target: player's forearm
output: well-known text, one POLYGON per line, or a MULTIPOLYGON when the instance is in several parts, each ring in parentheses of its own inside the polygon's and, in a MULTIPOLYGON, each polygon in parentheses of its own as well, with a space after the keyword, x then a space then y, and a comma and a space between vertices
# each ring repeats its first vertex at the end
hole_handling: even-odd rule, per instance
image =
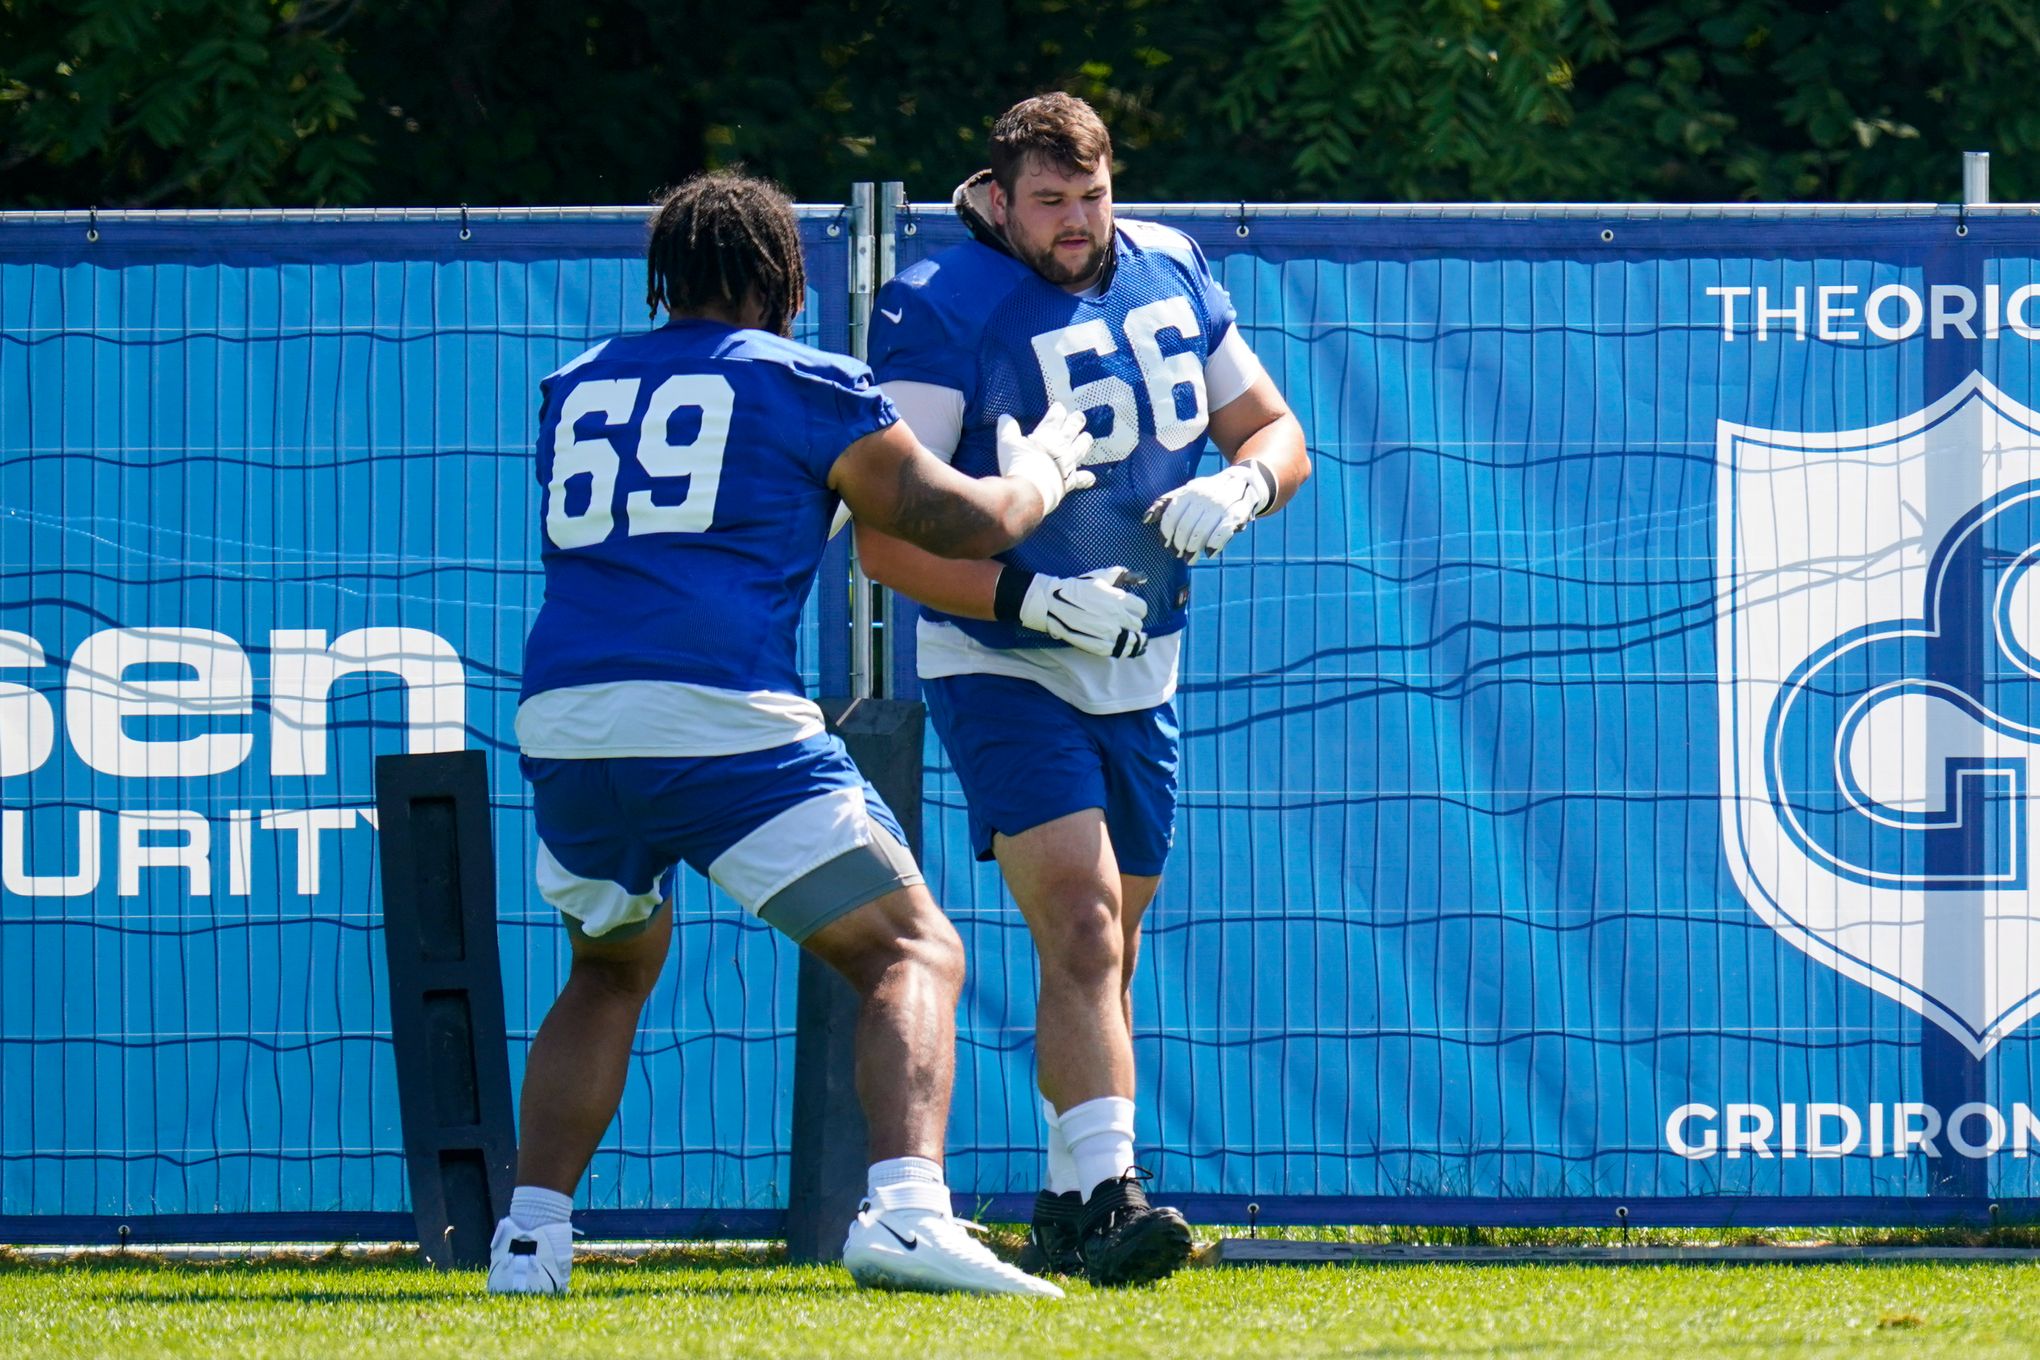
POLYGON ((1230 460, 1235 465, 1252 460, 1262 464, 1274 475, 1275 489, 1272 501, 1262 513, 1271 514, 1285 506, 1311 475, 1311 463, 1300 424, 1292 414, 1284 412, 1248 436, 1230 460))
MULTIPOLYGON (((828 485, 835 490, 860 524, 909 541, 942 558, 987 558, 1005 550, 1033 531, 1049 508, 1061 468, 1046 451, 1038 455, 1049 471, 1030 476, 970 477, 957 472, 921 446, 902 422, 896 422, 855 442, 839 456, 828 475, 828 485)), ((1071 440, 1055 447, 1067 458, 1080 457, 1083 449, 1071 440)))
POLYGON ((953 473, 945 466, 927 458, 936 477, 928 477, 930 466, 902 468, 893 513, 883 529, 941 559, 985 559, 1014 546, 1038 526, 1045 512, 1042 494, 1025 480, 1012 477, 967 478, 953 473))
POLYGON ((923 605, 951 615, 990 621, 994 618, 994 599, 1002 564, 988 560, 954 560, 940 557, 890 535, 860 525, 856 530, 859 559, 866 573, 874 580, 923 605))

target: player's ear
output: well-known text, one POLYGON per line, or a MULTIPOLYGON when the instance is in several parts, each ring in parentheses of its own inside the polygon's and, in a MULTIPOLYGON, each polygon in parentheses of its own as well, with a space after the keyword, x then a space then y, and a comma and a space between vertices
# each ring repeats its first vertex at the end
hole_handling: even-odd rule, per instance
POLYGON ((994 176, 988 185, 988 199, 992 223, 1003 230, 1007 224, 1007 195, 1005 189, 994 176))

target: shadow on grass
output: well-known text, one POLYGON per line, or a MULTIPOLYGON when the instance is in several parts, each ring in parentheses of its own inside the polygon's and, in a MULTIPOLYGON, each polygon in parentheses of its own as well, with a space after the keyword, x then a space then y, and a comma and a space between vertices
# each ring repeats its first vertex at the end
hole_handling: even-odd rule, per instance
POLYGON ((786 1285, 741 1289, 721 1285, 698 1289, 649 1282, 595 1290, 579 1290, 556 1300, 545 1296, 503 1297, 489 1294, 403 1288, 386 1290, 309 1288, 301 1291, 280 1290, 255 1293, 222 1293, 191 1289, 139 1292, 112 1290, 99 1297, 107 1304, 187 1307, 194 1305, 222 1306, 279 1303, 297 1305, 403 1305, 427 1303, 443 1306, 461 1304, 500 1309, 569 1308, 615 1299, 683 1294, 690 1298, 738 1300, 779 1293, 814 1295, 815 1287, 786 1285))
MULTIPOLYGON (((166 1257, 143 1250, 98 1250, 60 1257, 30 1257, 0 1245, 0 1275, 54 1273, 140 1273, 265 1276, 289 1274, 415 1273, 428 1276, 443 1274, 411 1247, 354 1256, 335 1250, 312 1255, 288 1255, 201 1260, 166 1257)), ((574 1266, 597 1275, 649 1267, 664 1271, 697 1272, 788 1268, 785 1247, 762 1250, 687 1245, 653 1249, 634 1257, 594 1250, 577 1250, 574 1266)))
POLYGON ((1960 1226, 1914 1227, 1827 1226, 1750 1228, 1732 1227, 1639 1227, 1576 1228, 1392 1225, 1248 1225, 1208 1224, 1199 1226, 1199 1238, 1243 1238, 1362 1243, 1375 1245, 1608 1247, 1613 1246, 1792 1246, 1824 1243, 1861 1246, 2040 1247, 2040 1223, 2018 1221, 1987 1227, 1960 1226))
POLYGON ((1396 1274, 1428 1269, 1443 1272, 1487 1272, 1503 1270, 1537 1273, 1590 1271, 1624 1274, 1742 1273, 1761 1274, 1783 1271, 1842 1270, 1861 1272, 1898 1272, 1926 1267, 1953 1272, 2031 1270, 2036 1266, 2031 1260, 1881 1257, 1832 1259, 1686 1260, 1629 1259, 1589 1256, 1567 1259, 1494 1257, 1471 1260, 1389 1259, 1362 1259, 1343 1261, 1244 1262, 1215 1267, 1226 1272, 1362 1271, 1381 1274, 1396 1274))
POLYGON ((437 1287, 350 1288, 336 1278, 333 1288, 308 1278, 300 1288, 231 1289, 233 1282, 275 1280, 257 1269, 162 1271, 165 1287, 113 1287, 92 1291, 106 1303, 150 1305, 229 1305, 286 1302, 294 1304, 464 1304, 498 1308, 557 1307, 637 1297, 683 1295, 691 1299, 735 1301, 783 1296, 817 1301, 866 1293, 846 1276, 791 1281, 761 1271, 748 1278, 742 1271, 727 1271, 711 1283, 704 1278, 710 1266, 658 1266, 654 1278, 632 1280, 633 1266, 614 1266, 590 1272, 560 1304, 541 1296, 505 1297, 485 1293, 478 1273, 440 1274, 421 1267, 418 1276, 443 1282, 437 1287), (192 1282, 177 1285, 178 1273, 192 1282))
POLYGON ((212 1260, 193 1260, 157 1255, 145 1249, 92 1249, 65 1256, 31 1256, 0 1246, 0 1274, 159 1272, 274 1274, 301 1272, 344 1273, 432 1270, 415 1249, 407 1248, 348 1256, 337 1249, 313 1255, 246 1256, 212 1260))

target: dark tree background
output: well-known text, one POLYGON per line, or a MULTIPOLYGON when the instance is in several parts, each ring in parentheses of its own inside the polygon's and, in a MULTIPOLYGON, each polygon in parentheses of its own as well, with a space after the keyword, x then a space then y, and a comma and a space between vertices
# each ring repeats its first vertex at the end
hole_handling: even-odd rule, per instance
POLYGON ((1091 98, 1113 125, 1126 199, 1949 200, 1959 191, 1958 151, 1991 149, 1999 200, 2033 197, 2040 140, 2040 1, 2024 0, 1378 0, 831 0, 827 3, 479 0, 0 0, 0 207, 641 203, 656 188, 704 166, 743 162, 810 200, 838 199, 852 179, 904 179, 916 196, 935 197, 981 163, 989 118, 1018 96, 1061 87, 1091 98))

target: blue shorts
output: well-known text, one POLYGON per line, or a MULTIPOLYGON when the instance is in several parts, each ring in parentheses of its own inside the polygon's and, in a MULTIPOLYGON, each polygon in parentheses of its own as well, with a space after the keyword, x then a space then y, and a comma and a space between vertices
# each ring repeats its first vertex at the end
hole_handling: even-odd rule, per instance
POLYGON ((683 861, 718 884, 748 910, 799 941, 853 907, 909 882, 919 882, 900 824, 834 736, 823 734, 763 751, 712 757, 558 759, 523 757, 520 768, 533 789, 539 846, 536 878, 542 895, 588 937, 624 936, 643 928, 671 893, 674 867, 683 861))
POLYGON ((994 675, 962 675, 922 681, 933 725, 952 763, 967 800, 972 846, 979 861, 991 860, 994 834, 1011 836, 1086 808, 1101 808, 1122 874, 1159 876, 1173 842, 1178 762, 1178 728, 1172 704, 1109 716, 1084 713, 1030 680, 994 675))

